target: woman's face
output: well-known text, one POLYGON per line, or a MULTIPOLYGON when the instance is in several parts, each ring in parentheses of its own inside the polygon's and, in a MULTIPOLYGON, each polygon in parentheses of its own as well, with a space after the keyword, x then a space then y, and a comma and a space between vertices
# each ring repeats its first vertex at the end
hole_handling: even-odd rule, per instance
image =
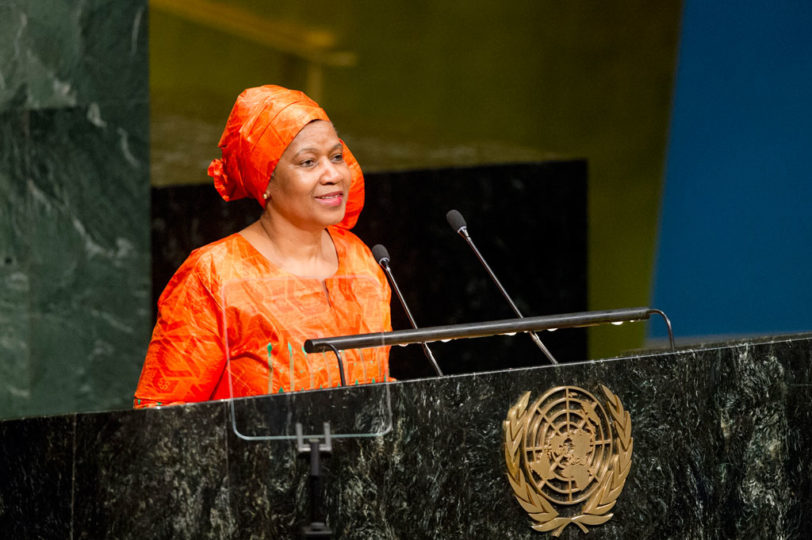
POLYGON ((320 230, 329 225, 339 223, 344 217, 351 175, 343 156, 343 147, 331 123, 324 121, 314 121, 304 127, 282 154, 267 188, 268 200, 266 207, 274 219, 280 218, 302 230, 320 230))

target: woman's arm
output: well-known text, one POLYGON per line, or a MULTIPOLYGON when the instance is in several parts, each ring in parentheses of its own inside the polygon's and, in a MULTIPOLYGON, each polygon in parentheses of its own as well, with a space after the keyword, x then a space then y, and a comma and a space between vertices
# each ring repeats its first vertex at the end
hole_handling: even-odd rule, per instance
POLYGON ((222 335, 221 308, 214 295, 207 275, 201 273, 193 262, 187 260, 169 282, 159 301, 159 314, 135 394, 134 407, 139 408, 154 406, 206 401, 210 399, 225 367, 225 355, 222 335))

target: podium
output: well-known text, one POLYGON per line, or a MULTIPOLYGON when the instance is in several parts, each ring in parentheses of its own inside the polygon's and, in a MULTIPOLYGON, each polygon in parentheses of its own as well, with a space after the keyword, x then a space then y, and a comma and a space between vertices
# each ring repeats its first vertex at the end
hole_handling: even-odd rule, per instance
MULTIPOLYGON (((308 477, 310 464, 289 440, 246 441, 233 433, 230 407, 234 405, 238 424, 255 414, 292 431, 290 410, 303 411, 315 418, 323 410, 349 425, 385 414, 378 396, 388 394, 392 427, 385 435, 332 440, 332 454, 325 460, 323 510, 335 538, 541 538, 524 508, 518 503, 507 476, 503 422, 525 391, 537 396, 556 387, 578 387, 599 396, 602 384, 618 397, 630 417, 634 443, 630 470, 606 524, 589 526, 590 538, 804 538, 812 509, 812 385, 812 334, 735 341, 593 361, 490 372, 152 409, 23 419, 0 422, 0 529, 7 538, 280 538, 297 537, 309 516, 308 477)), ((581 538, 583 532, 573 525, 562 530, 560 538, 581 538)))

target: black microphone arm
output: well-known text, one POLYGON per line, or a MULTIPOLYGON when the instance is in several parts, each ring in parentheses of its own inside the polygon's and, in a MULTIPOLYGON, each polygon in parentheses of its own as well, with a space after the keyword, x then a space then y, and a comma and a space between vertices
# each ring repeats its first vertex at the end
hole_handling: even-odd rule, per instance
MULTIPOLYGON (((378 244, 372 247, 373 256, 383 269, 404 310, 411 325, 416 331, 418 327, 398 286, 390 267, 390 257, 386 248, 382 244, 378 244)), ((420 343, 426 357, 429 361, 438 376, 442 376, 443 374, 432 352, 426 343, 420 343)))
MULTIPOLYGON (((473 242, 467 230, 467 225, 464 218, 460 212, 455 209, 451 209, 446 215, 447 221, 454 231, 463 237, 500 291, 518 318, 524 318, 524 317, 490 267, 473 242)), ((537 335, 535 331, 530 331, 529 334, 533 341, 549 360, 553 364, 559 364, 537 335)))

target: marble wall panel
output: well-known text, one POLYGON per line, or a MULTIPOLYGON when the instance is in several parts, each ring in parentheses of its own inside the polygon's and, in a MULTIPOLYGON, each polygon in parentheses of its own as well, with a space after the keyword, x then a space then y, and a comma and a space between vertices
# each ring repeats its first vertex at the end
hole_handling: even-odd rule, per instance
POLYGON ((783 365, 772 351, 759 347, 743 346, 736 356, 721 359, 725 372, 721 378, 715 406, 719 413, 719 429, 727 460, 718 467, 716 483, 722 487, 719 516, 736 515, 736 519, 721 519, 719 526, 724 533, 744 538, 769 537, 774 531, 786 529, 787 509, 786 498, 791 492, 791 479, 787 477, 784 465, 787 461, 788 438, 794 436, 790 431, 786 412, 788 384, 783 365), (761 519, 753 520, 749 516, 761 514, 761 519))
POLYGON ((812 426, 812 384, 805 384, 796 384, 791 386, 788 398, 788 414, 791 420, 787 440, 787 451, 789 458, 785 466, 785 475, 792 480, 790 493, 786 494, 790 502, 790 507, 786 514, 786 527, 799 537, 805 532, 812 517, 812 460, 809 456, 809 448, 812 448, 812 429, 799 429, 799 426, 812 426))
POLYGON ((302 522, 293 517, 301 508, 308 509, 308 482, 309 462, 306 457, 298 456, 294 444, 290 442, 245 441, 236 437, 228 427, 229 505, 237 537, 252 537, 283 538, 296 533, 302 522))
MULTIPOLYGON (((295 440, 246 440, 236 435, 230 422, 227 427, 229 478, 230 485, 229 500, 238 536, 287 537, 296 534, 302 522, 293 517, 298 508, 309 509, 309 493, 308 474, 310 466, 309 455, 297 455, 295 440)), ((392 394, 385 385, 353 387, 354 401, 346 401, 346 391, 339 389, 278 395, 275 400, 243 399, 234 401, 234 423, 237 432, 243 435, 263 438, 295 435, 296 422, 302 424, 304 434, 323 434, 323 422, 330 422, 331 434, 354 434, 359 438, 334 441, 336 449, 348 446, 359 448, 353 441, 363 441, 362 447, 380 438, 364 436, 387 431, 387 426, 392 426, 392 394)), ((326 472, 337 466, 343 469, 349 463, 337 462, 331 457, 321 461, 326 472)), ((355 480, 359 489, 376 489, 359 484, 364 481, 360 477, 355 480)), ((344 508, 349 512, 355 505, 355 501, 346 501, 351 505, 344 508)), ((351 467, 364 466, 352 460, 351 467)), ((332 503, 326 502, 322 510, 332 503)))
MULTIPOLYGON (((630 530, 642 537, 660 538, 773 537, 791 530, 791 500, 800 478, 783 473, 788 457, 785 438, 797 436, 798 426, 791 427, 784 409, 788 378, 785 371, 765 363, 781 346, 744 347, 708 349, 660 357, 653 356, 574 365, 562 370, 540 369, 520 372, 466 376, 455 379, 422 381, 422 393, 411 393, 409 385, 402 386, 395 403, 396 416, 402 419, 394 438, 381 440, 380 455, 368 445, 344 461, 346 446, 331 459, 347 475, 339 474, 337 497, 331 504, 330 523, 345 536, 362 538, 371 522, 381 523, 375 531, 385 537, 396 537, 404 531, 432 531, 440 536, 467 536, 489 531, 513 531, 505 537, 529 537, 531 533, 512 526, 527 520, 521 509, 503 489, 502 456, 497 452, 500 418, 522 390, 568 384, 591 388, 598 380, 615 390, 634 417, 635 462, 612 522, 600 528, 602 538, 625 538, 630 530), (348 488, 347 484, 366 486, 364 503, 353 496, 365 492, 348 488), (375 515, 378 503, 385 506, 378 519, 366 520, 368 514, 375 515), (372 496, 371 492, 385 492, 385 504, 372 496), (426 498, 415 501, 414 493, 419 493, 426 498), (358 512, 345 511, 356 504, 358 512)), ((581 533, 573 528, 565 536, 573 539, 581 533)))
POLYGON ((27 210, 27 156, 29 143, 27 138, 19 136, 28 132, 29 126, 29 115, 27 111, 9 110, 0 113, 0 187, 0 232, 2 240, 0 247, 0 260, 5 267, 12 267, 21 271, 25 269, 25 264, 30 253, 30 247, 26 239, 26 232, 28 227, 27 210))
POLYGON ((147 52, 147 2, 119 2, 112 0, 92 0, 88 2, 66 2, 62 0, 39 0, 26 5, 27 26, 26 30, 27 76, 28 89, 27 106, 31 108, 48 108, 107 103, 148 102, 148 91, 145 76, 147 52))
POLYGON ((225 405, 211 403, 196 411, 182 408, 142 411, 138 414, 124 413, 88 414, 78 415, 76 431, 76 497, 89 503, 75 505, 73 538, 230 538, 234 530, 228 503, 228 480, 225 435, 225 405), (170 438, 166 436, 166 427, 173 425, 170 438))
POLYGON ((0 49, 0 112, 21 107, 26 100, 27 84, 25 54, 25 31, 27 24, 27 14, 26 7, 29 0, 0 0, 0 39, 4 45, 0 49))
POLYGON ((142 128, 148 116, 146 104, 62 108, 31 112, 30 160, 32 169, 29 196, 34 219, 29 229, 30 241, 36 248, 30 260, 32 327, 33 398, 48 409, 65 405, 75 410, 121 406, 136 383, 149 329, 147 318, 149 260, 142 255, 148 251, 148 236, 143 220, 148 213, 147 145, 142 128))
POLYGON ((21 421, 9 421, 0 423, 0 455, 2 492, 0 496, 0 529, 4 538, 70 538, 72 528, 75 425, 75 415, 59 417, 38 418, 21 421))
MULTIPOLYGON (((340 538, 537 538, 522 507, 516 502, 505 475, 502 424, 509 408, 528 389, 536 396, 555 385, 575 385, 598 394, 603 383, 617 395, 631 416, 634 445, 631 472, 609 522, 591 530, 601 538, 806 538, 805 521, 810 509, 810 366, 812 337, 808 335, 757 342, 727 344, 616 359, 402 382, 390 386, 394 428, 383 437, 333 440, 333 452, 324 459, 325 486, 323 507, 329 525, 340 538)), ((0 470, 13 470, 11 485, 0 484, 0 498, 11 503, 0 509, 0 519, 33 522, 26 509, 43 508, 54 494, 35 487, 51 481, 64 497, 64 479, 56 466, 28 465, 23 450, 33 438, 32 461, 52 451, 58 464, 73 458, 72 514, 59 505, 50 510, 54 520, 72 518, 72 537, 293 538, 309 520, 308 457, 298 456, 292 441, 245 441, 231 432, 227 401, 150 410, 78 415, 65 418, 0 423, 0 470), (14 491, 28 470, 44 479, 25 478, 22 497, 14 491), (74 422, 75 436, 63 434, 74 422)), ((291 431, 295 419, 327 415, 339 425, 376 418, 382 410, 378 386, 246 398, 235 401, 237 420, 291 431)), ((583 532, 570 525, 560 538, 583 538, 583 532)))
POLYGON ((0 364, 0 417, 17 416, 25 410, 23 405, 30 397, 30 276, 28 271, 30 250, 27 240, 28 220, 28 208, 25 167, 27 140, 18 135, 27 131, 28 112, 18 110, 0 111, 0 197, 0 279, 0 356, 2 360, 0 364))
POLYGON ((787 392, 786 413, 788 420, 788 428, 785 440, 785 448, 780 449, 788 456, 785 466, 784 475, 790 480, 788 493, 784 495, 790 502, 785 518, 786 528, 796 537, 802 538, 812 517, 812 459, 809 454, 809 450, 812 446, 812 429, 802 427, 812 425, 812 355, 812 351, 798 343, 790 342, 785 350, 776 355, 785 366, 785 377, 789 382, 787 392))
POLYGON ((0 418, 128 407, 149 333, 149 287, 148 66, 146 1, 122 2, 95 0, 85 2, 2 0, 0 4, 0 191, 0 278, 0 361, 0 418))

